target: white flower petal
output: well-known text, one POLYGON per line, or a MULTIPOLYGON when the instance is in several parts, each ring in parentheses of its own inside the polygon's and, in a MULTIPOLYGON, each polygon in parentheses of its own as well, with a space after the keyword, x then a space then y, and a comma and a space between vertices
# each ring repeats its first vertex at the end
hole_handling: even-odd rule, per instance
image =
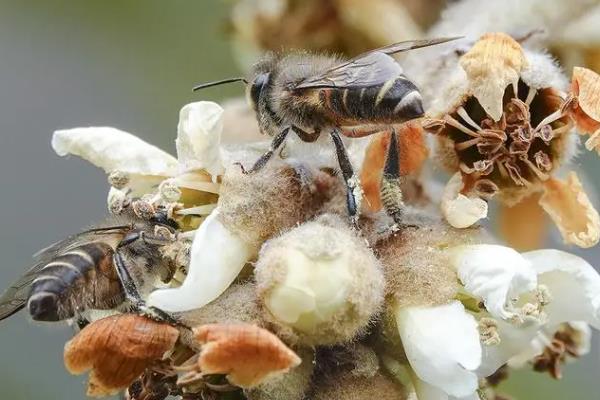
POLYGON ((88 127, 55 131, 52 140, 52 147, 59 156, 65 156, 70 154, 78 156, 101 168, 106 172, 119 171, 134 174, 164 176, 171 176, 177 172, 177 160, 172 156, 158 148, 129 133, 110 127, 88 127))
POLYGON ((476 391, 478 384, 478 377, 473 371, 479 367, 481 360, 481 349, 477 324, 473 316, 467 313, 460 302, 456 301, 449 304, 433 307, 407 307, 396 309, 396 321, 407 357, 418 378, 442 390, 449 395, 459 397, 469 396, 476 391))
POLYGON ((488 209, 487 202, 478 197, 468 197, 460 193, 463 185, 460 173, 456 173, 448 182, 443 192, 441 200, 441 211, 448 223, 455 228, 466 228, 473 225, 480 220, 487 217, 488 209))
POLYGON ((458 397, 450 396, 441 390, 417 378, 413 383, 415 391, 416 396, 418 400, 480 400, 479 396, 476 391, 470 395, 462 397, 458 397))
POLYGON ((153 306, 169 312, 181 312, 199 308, 214 300, 225 291, 238 275, 244 266, 256 253, 256 249, 249 245, 227 229, 218 219, 219 210, 217 207, 200 226, 194 238, 191 250, 191 259, 188 274, 181 287, 174 289, 165 289, 157 290, 151 293, 147 302, 149 306, 153 306))
POLYGON ((587 354, 591 351, 592 332, 591 328, 586 322, 580 321, 571 321, 567 324, 572 328, 577 331, 579 335, 577 344, 578 356, 582 356, 587 354))
POLYGON ((509 310, 509 300, 521 294, 535 289, 537 285, 536 273, 530 266, 528 261, 512 248, 496 245, 475 245, 459 246, 449 250, 451 252, 450 261, 457 271, 459 278, 469 293, 482 299, 488 311, 495 317, 503 319, 514 317, 514 313, 509 310))
POLYGON ((548 324, 553 327, 563 322, 576 321, 585 321, 597 329, 600 329, 600 276, 590 264, 580 257, 563 251, 548 249, 524 253, 523 257, 529 261, 536 272, 540 283, 548 287, 552 299, 549 304, 544 307, 549 319, 548 324))
POLYGON ((176 142, 178 157, 182 170, 187 171, 197 169, 204 169, 212 175, 221 175, 224 170, 220 152, 221 136, 223 128, 223 108, 214 102, 202 101, 188 104, 181 109, 178 127, 178 136, 176 142))
POLYGON ((517 355, 527 353, 535 356, 543 351, 543 346, 540 350, 535 347, 533 342, 542 326, 542 322, 534 319, 529 319, 523 323, 516 325, 500 320, 497 321, 497 329, 500 339, 500 343, 496 345, 483 347, 483 355, 481 365, 477 372, 479 376, 487 377, 497 371, 499 368, 517 355))

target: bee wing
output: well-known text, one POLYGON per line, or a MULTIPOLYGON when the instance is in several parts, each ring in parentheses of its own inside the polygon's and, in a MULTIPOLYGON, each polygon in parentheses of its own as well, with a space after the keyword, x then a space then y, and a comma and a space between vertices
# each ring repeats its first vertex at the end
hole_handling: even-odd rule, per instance
POLYGON ((458 39, 460 37, 453 37, 449 38, 444 38, 404 41, 393 44, 364 53, 350 60, 329 69, 323 73, 312 77, 306 78, 293 88, 297 89, 366 87, 379 85, 402 74, 402 68, 391 55, 397 53, 419 48, 435 45, 458 39))
POLYGON ((30 287, 32 283, 40 274, 44 266, 59 254, 66 252, 72 248, 98 238, 99 235, 122 235, 126 230, 131 229, 131 225, 121 225, 117 226, 113 226, 90 229, 55 243, 37 252, 34 256, 36 263, 20 278, 9 287, 0 297, 0 321, 9 317, 22 309, 27 303, 30 292, 30 287))
POLYGON ((0 297, 0 320, 7 318, 19 311, 24 307, 27 302, 29 295, 31 283, 39 274, 45 263, 38 263, 28 271, 19 279, 8 288, 0 297))

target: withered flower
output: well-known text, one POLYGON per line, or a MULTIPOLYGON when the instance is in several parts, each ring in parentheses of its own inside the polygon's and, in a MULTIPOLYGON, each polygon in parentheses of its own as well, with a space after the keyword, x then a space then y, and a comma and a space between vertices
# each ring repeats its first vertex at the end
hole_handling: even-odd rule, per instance
POLYGON ((149 367, 152 363, 162 359, 164 355, 173 348, 179 336, 179 330, 167 324, 160 323, 138 315, 125 314, 105 318, 96 321, 87 326, 65 345, 64 358, 65 365, 68 371, 73 374, 82 374, 91 369, 89 378, 87 394, 94 397, 101 397, 115 394, 125 389, 149 367))
MULTIPOLYGON (((461 70, 450 75, 455 78, 440 97, 447 99, 434 105, 434 117, 439 119, 430 121, 425 126, 438 134, 437 156, 448 169, 460 175, 462 186, 456 196, 464 196, 472 200, 497 198, 504 206, 513 207, 528 197, 543 192, 540 204, 559 228, 566 242, 583 247, 593 246, 600 238, 600 218, 573 172, 567 184, 553 176, 572 157, 577 139, 570 116, 574 101, 573 97, 564 93, 564 78, 558 68, 548 56, 525 49, 511 37, 502 33, 490 33, 481 37, 458 61, 461 70)), ((469 215, 458 207, 449 207, 450 202, 455 202, 459 197, 443 199, 442 209, 449 222, 457 227, 469 226, 485 214, 464 224, 456 223, 455 213, 469 215)), ((463 201, 464 207, 472 207, 471 203, 463 201)), ((589 98, 587 88, 583 97, 589 98)))
POLYGON ((562 379, 562 365, 571 359, 578 358, 585 354, 589 351, 589 344, 591 333, 587 327, 576 324, 565 323, 561 325, 552 338, 548 340, 543 352, 532 360, 533 369, 538 372, 547 372, 555 379, 562 379))
POLYGON ((575 67, 573 71, 572 82, 572 94, 576 100, 573 105, 572 110, 572 116, 581 133, 590 135, 590 138, 586 141, 585 145, 588 150, 596 150, 600 155, 600 75, 591 70, 580 67, 575 67))
POLYGON ((210 324, 194 328, 194 337, 202 347, 197 366, 202 374, 226 374, 229 381, 234 385, 245 388, 251 388, 261 383, 268 378, 277 374, 284 373, 300 364, 301 359, 276 336, 263 328, 247 324, 210 324))

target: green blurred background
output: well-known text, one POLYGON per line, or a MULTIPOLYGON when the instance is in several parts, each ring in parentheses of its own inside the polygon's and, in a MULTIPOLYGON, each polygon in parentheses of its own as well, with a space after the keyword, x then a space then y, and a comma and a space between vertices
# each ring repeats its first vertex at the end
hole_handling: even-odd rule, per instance
MULTIPOLYGON (((239 74, 225 33, 229 3, 216 0, 197 1, 119 0, 57 1, 53 0, 0 0, 0 219, 1 288, 5 287, 29 265, 32 254, 40 248, 82 228, 105 214, 107 185, 105 173, 74 157, 68 161, 55 155, 49 145, 52 132, 56 129, 91 125, 111 125, 136 134, 146 140, 172 152, 179 108, 186 103, 204 98, 214 100, 241 94, 241 87, 231 85, 193 96, 190 89, 195 83, 239 74)), ((0 400, 49 400, 84 399, 86 377, 71 377, 62 366, 62 349, 71 334, 71 328, 34 324, 23 313, 0 324, 0 400)), ((518 399, 598 399, 600 366, 598 345, 585 359, 566 369, 564 381, 559 382, 531 373, 514 376, 505 388, 518 399)), ((594 156, 588 155, 579 160, 592 176, 600 164, 594 156)), ((587 259, 600 265, 600 249, 581 251, 587 259)))

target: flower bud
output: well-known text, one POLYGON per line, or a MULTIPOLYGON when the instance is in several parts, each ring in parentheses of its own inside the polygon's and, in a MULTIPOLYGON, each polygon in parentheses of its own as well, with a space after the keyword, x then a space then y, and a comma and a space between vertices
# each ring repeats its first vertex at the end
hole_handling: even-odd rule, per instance
POLYGON ((276 326, 281 330, 280 334, 288 335, 305 344, 329 344, 350 340, 365 329, 372 317, 378 310, 383 299, 384 280, 379 263, 365 243, 336 216, 324 215, 315 221, 306 223, 266 243, 262 248, 256 267, 256 278, 259 297, 276 326))
POLYGON ((374 399, 383 400, 398 400, 407 398, 403 387, 398 383, 381 373, 377 373, 374 377, 357 376, 347 371, 337 373, 321 383, 315 391, 314 400, 331 400, 329 399, 344 400, 374 399))
POLYGON ((288 373, 271 378, 253 389, 246 391, 245 395, 248 400, 303 400, 310 387, 311 379, 315 365, 315 354, 313 349, 304 348, 296 352, 302 360, 301 364, 289 371, 288 373))
POLYGON ((219 219, 226 227, 245 241, 254 245, 259 246, 266 240, 282 231, 289 229, 313 217, 321 204, 329 199, 329 186, 334 180, 326 173, 316 170, 312 170, 302 164, 293 166, 273 167, 267 166, 258 172, 250 174, 243 174, 239 168, 234 167, 227 170, 222 183, 219 200, 220 215, 219 219))

